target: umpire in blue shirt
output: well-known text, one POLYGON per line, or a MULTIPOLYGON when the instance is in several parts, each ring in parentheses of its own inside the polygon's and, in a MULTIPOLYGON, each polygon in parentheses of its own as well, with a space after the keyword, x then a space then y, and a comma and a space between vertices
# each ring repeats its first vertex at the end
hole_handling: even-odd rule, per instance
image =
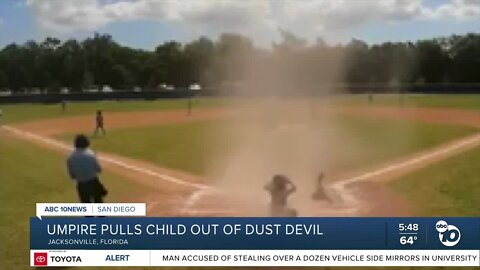
POLYGON ((81 203, 103 203, 103 197, 107 195, 107 191, 100 181, 98 177, 102 170, 100 165, 95 155, 89 148, 90 143, 88 138, 84 135, 77 135, 74 140, 74 150, 67 159, 67 168, 70 176, 77 184, 77 190, 81 203))

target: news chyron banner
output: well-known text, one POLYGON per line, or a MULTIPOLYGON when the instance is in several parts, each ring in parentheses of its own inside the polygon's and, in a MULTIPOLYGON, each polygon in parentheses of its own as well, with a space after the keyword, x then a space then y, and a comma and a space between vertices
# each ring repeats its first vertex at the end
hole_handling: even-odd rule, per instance
MULTIPOLYGON (((139 210, 134 207, 114 210, 110 208, 93 210, 87 213, 102 213, 106 217, 31 217, 30 258, 31 266, 62 266, 66 267, 83 266, 480 266, 480 218, 170 218, 138 216, 145 211, 140 204, 139 210), (130 217, 118 217, 118 211, 123 212, 130 217), (113 212, 113 217, 108 215, 113 212)), ((102 204, 95 207, 109 207, 102 204)))

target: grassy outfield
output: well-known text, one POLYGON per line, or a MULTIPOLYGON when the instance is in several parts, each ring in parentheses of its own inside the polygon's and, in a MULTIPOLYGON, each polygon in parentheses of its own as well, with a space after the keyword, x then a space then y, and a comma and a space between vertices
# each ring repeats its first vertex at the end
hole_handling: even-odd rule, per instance
MULTIPOLYGON (((12 123, 47 118, 52 118, 91 114, 100 109, 110 112, 147 111, 185 109, 187 106, 187 99, 161 99, 150 101, 141 100, 135 101, 113 101, 91 102, 83 102, 67 103, 67 110, 63 113, 60 104, 34 104, 4 105, 0 104, 0 108, 4 114, 2 121, 5 123, 12 123)), ((416 95, 380 94, 373 96, 373 102, 369 104, 367 95, 361 94, 356 95, 342 95, 331 98, 327 98, 317 99, 331 104, 351 106, 395 106, 416 107, 429 107, 467 109, 480 109, 480 95, 416 95)), ((223 98, 198 98, 193 101, 193 108, 203 108, 229 105, 233 99, 223 98)), ((237 99, 241 101, 244 99, 237 99)))
MULTIPOLYGON (((343 116, 338 118, 335 125, 326 131, 336 141, 328 142, 338 146, 329 150, 321 150, 329 157, 327 166, 330 172, 351 170, 380 164, 390 159, 407 155, 474 132, 474 128, 433 124, 417 123, 401 120, 390 120, 343 116)), ((101 137, 93 139, 93 147, 98 150, 116 153, 156 163, 164 166, 197 174, 204 174, 209 162, 221 159, 211 155, 226 155, 237 147, 225 138, 225 130, 220 127, 226 127, 227 123, 220 120, 211 120, 177 124, 117 130, 110 130, 107 137, 101 137)), ((62 138, 70 141, 73 135, 67 135, 62 138)))
POLYGON ((338 96, 337 100, 339 104, 345 105, 362 106, 391 106, 396 107, 400 106, 422 108, 444 108, 467 109, 480 109, 480 95, 476 94, 433 94, 429 95, 413 94, 405 94, 401 95, 397 94, 375 94, 372 99, 372 103, 369 103, 368 95, 364 94, 360 94, 356 95, 348 95, 338 96))
MULTIPOLYGON (((187 109, 187 99, 160 99, 151 101, 140 100, 136 101, 113 101, 91 102, 83 102, 67 103, 66 112, 62 112, 61 104, 51 104, 47 105, 43 104, 0 105, 0 109, 2 110, 4 115, 2 121, 5 123, 12 123, 26 121, 30 121, 47 118, 55 118, 90 114, 94 114, 96 110, 101 109, 107 112, 151 111, 162 110, 187 109)), ((225 100, 217 98, 197 98, 192 100, 193 109, 220 106, 225 103, 225 100)))
POLYGON ((478 216, 480 212, 480 147, 453 157, 441 162, 416 172, 412 173, 393 182, 390 185, 392 189, 406 196, 418 212, 416 214, 424 216, 478 216))
MULTIPOLYGON (((29 269, 29 218, 35 216, 35 203, 40 202, 78 202, 74 184, 68 177, 64 166, 65 161, 63 156, 17 139, 6 137, 0 133, 0 205, 0 269, 29 269)), ((145 194, 146 190, 141 186, 111 174, 106 173, 102 178, 110 192, 107 202, 122 202, 122 198, 132 198, 137 194, 145 194)))

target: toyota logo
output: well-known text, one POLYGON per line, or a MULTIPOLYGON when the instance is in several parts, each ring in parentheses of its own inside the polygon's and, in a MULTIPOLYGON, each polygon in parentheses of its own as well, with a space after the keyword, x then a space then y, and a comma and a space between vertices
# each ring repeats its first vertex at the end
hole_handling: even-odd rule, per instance
POLYGON ((34 255, 34 262, 33 260, 34 266, 47 266, 48 264, 48 253, 46 252, 35 252, 34 255))

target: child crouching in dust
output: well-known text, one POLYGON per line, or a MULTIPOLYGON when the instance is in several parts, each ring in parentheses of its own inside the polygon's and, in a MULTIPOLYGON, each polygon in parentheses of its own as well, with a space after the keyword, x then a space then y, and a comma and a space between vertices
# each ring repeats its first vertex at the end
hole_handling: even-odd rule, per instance
POLYGON ((265 186, 265 190, 269 191, 271 196, 271 200, 270 211, 272 216, 277 217, 297 217, 297 211, 293 209, 287 207, 287 197, 296 191, 296 187, 286 176, 282 175, 275 175, 270 183, 265 186))
POLYGON ((324 180, 325 175, 322 173, 320 173, 317 179, 317 186, 314 193, 312 195, 312 199, 316 201, 321 201, 321 200, 330 202, 332 201, 330 197, 328 195, 325 189, 324 180))

